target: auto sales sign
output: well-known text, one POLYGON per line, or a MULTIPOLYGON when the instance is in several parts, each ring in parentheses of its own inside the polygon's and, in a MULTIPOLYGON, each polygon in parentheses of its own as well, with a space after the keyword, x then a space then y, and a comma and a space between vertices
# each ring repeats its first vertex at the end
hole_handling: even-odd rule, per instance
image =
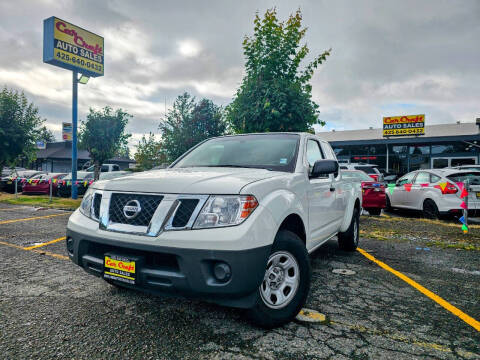
POLYGON ((93 77, 104 76, 104 39, 100 36, 58 18, 52 17, 44 20, 44 38, 43 61, 50 64, 81 73, 86 76, 93 77))
POLYGON ((398 136, 406 136, 425 135, 425 115, 407 115, 403 116, 385 117, 383 119, 383 137, 398 136))

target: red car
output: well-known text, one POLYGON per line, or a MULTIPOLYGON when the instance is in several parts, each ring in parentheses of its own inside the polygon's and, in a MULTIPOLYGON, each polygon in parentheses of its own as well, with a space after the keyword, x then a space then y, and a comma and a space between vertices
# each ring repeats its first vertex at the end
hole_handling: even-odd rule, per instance
POLYGON ((364 172, 359 170, 342 170, 342 179, 346 181, 357 182, 361 184, 362 192, 362 207, 369 212, 370 215, 380 215, 382 209, 386 207, 386 200, 385 187, 382 183, 372 180, 372 178, 364 172))
POLYGON ((43 194, 50 195, 50 182, 52 187, 52 195, 56 195, 57 189, 57 181, 61 179, 61 178, 67 174, 64 173, 52 173, 48 174, 41 174, 37 175, 26 181, 23 185, 22 194, 43 194))

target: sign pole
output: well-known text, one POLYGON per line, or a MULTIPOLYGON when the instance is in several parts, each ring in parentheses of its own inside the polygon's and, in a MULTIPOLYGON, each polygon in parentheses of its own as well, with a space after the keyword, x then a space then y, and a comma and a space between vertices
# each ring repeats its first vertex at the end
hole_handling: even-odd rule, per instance
POLYGON ((72 176, 71 195, 72 199, 78 199, 78 192, 76 184, 77 178, 77 134, 78 100, 78 71, 72 71, 73 76, 72 103, 72 176))

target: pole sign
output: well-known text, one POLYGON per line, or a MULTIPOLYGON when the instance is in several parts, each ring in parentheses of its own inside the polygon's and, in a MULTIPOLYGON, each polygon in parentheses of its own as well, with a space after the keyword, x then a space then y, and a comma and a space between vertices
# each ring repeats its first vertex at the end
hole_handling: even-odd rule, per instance
POLYGON ((406 136, 425 135, 425 115, 408 115, 404 116, 384 117, 383 120, 383 137, 398 136, 406 136))
POLYGON ((89 77, 96 77, 104 75, 104 39, 100 36, 60 19, 56 17, 51 17, 44 20, 44 36, 43 61, 49 64, 77 72, 89 77))
POLYGON ((72 123, 68 123, 64 122, 62 124, 62 139, 65 141, 72 141, 72 123))

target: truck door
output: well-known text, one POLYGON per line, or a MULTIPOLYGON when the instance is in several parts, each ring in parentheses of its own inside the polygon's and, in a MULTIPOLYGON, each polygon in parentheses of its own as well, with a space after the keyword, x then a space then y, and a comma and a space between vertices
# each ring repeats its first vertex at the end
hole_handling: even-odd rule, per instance
MULTIPOLYGON (((332 188, 334 188, 335 196, 335 203, 334 208, 336 221, 338 221, 338 226, 342 222, 345 214, 345 210, 347 206, 348 201, 347 194, 344 184, 341 180, 341 176, 340 171, 338 173, 330 176, 332 181, 332 188)), ((322 141, 321 145, 324 154, 327 159, 337 160, 336 156, 333 150, 330 145, 326 141, 322 141)))
POLYGON ((317 241, 322 240, 335 232, 336 218, 335 211, 331 211, 335 208, 335 191, 332 187, 332 182, 331 177, 310 178, 311 171, 315 162, 325 158, 321 148, 319 142, 313 139, 308 139, 306 147, 306 157, 308 164, 308 175, 309 179, 307 192, 308 202, 308 213, 310 237, 313 242, 313 247, 317 241))

